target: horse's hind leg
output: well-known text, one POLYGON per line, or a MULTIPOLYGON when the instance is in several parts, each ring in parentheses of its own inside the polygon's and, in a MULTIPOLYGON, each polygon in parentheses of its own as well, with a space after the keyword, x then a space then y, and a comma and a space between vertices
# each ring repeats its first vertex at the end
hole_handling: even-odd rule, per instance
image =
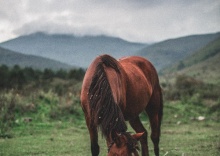
POLYGON ((156 92, 155 90, 148 105, 146 109, 147 114, 148 114, 151 126, 151 139, 154 145, 154 152, 156 156, 159 156, 159 145, 161 129, 160 128, 162 119, 163 111, 163 104, 161 91, 159 88, 156 92))
POLYGON ((91 148, 92 156, 97 156, 99 155, 99 151, 98 138, 97 126, 93 125, 90 124, 90 121, 87 117, 86 121, 90 136, 91 144, 91 148))
POLYGON ((158 116, 159 115, 155 114, 148 113, 149 119, 150 119, 151 129, 151 139, 154 145, 154 151, 156 156, 159 156, 159 142, 160 134, 160 130, 159 126, 160 127, 158 123, 158 116))
POLYGON ((140 133, 144 132, 144 133, 140 140, 141 144, 142 154, 142 156, 148 156, 149 154, 148 148, 147 135, 148 137, 147 131, 142 124, 139 117, 138 117, 133 120, 129 121, 129 122, 132 127, 136 132, 136 133, 140 133))
POLYGON ((99 155, 99 151, 98 138, 97 129, 93 129, 93 128, 88 131, 90 131, 91 145, 92 156, 98 156, 99 155))

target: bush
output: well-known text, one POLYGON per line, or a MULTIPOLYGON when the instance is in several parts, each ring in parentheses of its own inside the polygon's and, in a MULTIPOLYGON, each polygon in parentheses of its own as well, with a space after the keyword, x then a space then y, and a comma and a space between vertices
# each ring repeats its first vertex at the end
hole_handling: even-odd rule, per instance
POLYGON ((15 101, 13 97, 9 102, 7 98, 1 95, 0 98, 0 137, 5 137, 3 138, 8 137, 9 139, 12 135, 10 131, 15 122, 15 112, 14 114, 15 108, 15 101))
POLYGON ((220 110, 219 112, 220 108, 220 99, 218 99, 216 104, 212 106, 211 107, 209 110, 209 114, 214 114, 215 117, 213 119, 217 121, 219 121, 220 119, 220 110))
POLYGON ((72 96, 71 96, 69 100, 65 100, 64 102, 57 105, 52 105, 51 109, 49 113, 49 115, 50 119, 55 120, 60 120, 73 119, 74 117, 79 118, 81 117, 81 113, 82 111, 80 105, 80 101, 78 97, 72 96))
POLYGON ((173 101, 174 100, 179 100, 183 102, 181 103, 188 103, 200 105, 203 104, 205 99, 216 101, 219 99, 220 91, 220 87, 212 84, 208 84, 194 78, 184 75, 179 75, 181 76, 177 76, 175 81, 174 84, 163 84, 164 89, 164 96, 165 100, 169 100, 173 101))
POLYGON ((182 96, 192 96, 203 84, 202 82, 195 79, 194 78, 183 75, 179 75, 181 76, 177 76, 175 84, 176 89, 179 91, 182 96))

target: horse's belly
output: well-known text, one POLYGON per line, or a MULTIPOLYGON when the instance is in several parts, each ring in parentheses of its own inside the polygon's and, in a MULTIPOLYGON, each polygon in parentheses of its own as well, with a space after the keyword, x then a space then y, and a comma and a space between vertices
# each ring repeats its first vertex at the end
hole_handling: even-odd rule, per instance
POLYGON ((152 94, 152 89, 150 85, 144 80, 142 81, 136 81, 136 83, 132 84, 131 83, 129 88, 128 86, 126 102, 126 107, 124 112, 124 116, 126 120, 128 120, 132 118, 134 118, 138 115, 143 111, 144 111, 149 101, 152 94))

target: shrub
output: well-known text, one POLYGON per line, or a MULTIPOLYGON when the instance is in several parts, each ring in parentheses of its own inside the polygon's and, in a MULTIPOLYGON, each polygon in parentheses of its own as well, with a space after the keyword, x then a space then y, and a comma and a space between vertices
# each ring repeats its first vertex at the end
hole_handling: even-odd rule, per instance
POLYGON ((219 121, 220 119, 220 110, 219 112, 220 108, 220 99, 218 99, 216 104, 212 106, 209 108, 209 112, 210 114, 214 114, 215 118, 214 116, 214 120, 219 121))
POLYGON ((1 95, 0 98, 0 137, 6 137, 10 138, 11 137, 11 133, 10 131, 12 127, 15 122, 15 112, 14 114, 15 106, 15 101, 13 97, 9 102, 7 99, 7 98, 1 95))
POLYGON ((57 105, 51 105, 51 109, 49 113, 49 115, 50 119, 55 120, 71 119, 75 118, 73 117, 79 118, 81 117, 81 113, 82 111, 80 105, 80 101, 78 97, 72 96, 70 100, 64 101, 64 103, 61 103, 57 105))
POLYGON ((204 83, 191 77, 184 75, 179 75, 181 76, 177 76, 174 84, 172 85, 168 85, 166 86, 170 86, 165 89, 163 90, 165 91, 164 96, 167 100, 184 100, 191 99, 191 97, 195 98, 196 98, 196 95, 193 97, 195 93, 199 95, 199 98, 201 98, 203 94, 200 92, 199 92, 204 85, 204 83))
POLYGON ((181 76, 177 76, 175 84, 176 89, 179 91, 182 96, 192 96, 203 84, 202 82, 191 77, 189 77, 185 75, 179 75, 181 76))

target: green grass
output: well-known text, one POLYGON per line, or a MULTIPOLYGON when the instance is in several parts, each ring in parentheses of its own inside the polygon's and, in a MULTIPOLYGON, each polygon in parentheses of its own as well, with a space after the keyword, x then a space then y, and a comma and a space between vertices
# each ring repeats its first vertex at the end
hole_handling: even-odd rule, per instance
POLYGON ((220 135, 219 131, 220 127, 220 124, 203 122, 193 122, 195 123, 185 124, 179 124, 181 125, 175 124, 169 124, 163 125, 161 143, 161 153, 166 153, 169 155, 191 155, 196 156, 200 155, 205 156, 212 155, 216 156, 220 154, 220 135))
MULTIPOLYGON (((16 127, 13 129, 14 133, 14 137, 10 139, 4 138, 6 139, 0 138, 0 155, 5 156, 9 156, 13 155, 20 156, 28 155, 55 156, 69 156, 67 155, 81 156, 90 155, 90 145, 89 136, 84 120, 79 124, 74 124, 70 122, 66 122, 56 121, 57 122, 34 123, 30 122, 16 127)), ((212 156, 210 155, 216 156, 220 155, 220 123, 211 121, 210 120, 200 121, 193 120, 186 123, 178 122, 182 119, 176 118, 175 114, 164 114, 167 116, 173 116, 173 118, 169 118, 165 117, 162 126, 162 130, 160 148, 160 155, 166 155, 170 156, 175 155, 180 155, 199 156, 197 155, 212 156)), ((101 151, 100 155, 106 155, 107 149, 104 139, 100 136, 99 141, 101 147, 101 151)), ((149 122, 144 117, 143 122, 150 135, 149 122)), ((153 155, 153 146, 150 139, 149 144, 150 154, 153 155)), ((128 129, 132 132, 131 128, 128 129)))
POLYGON ((9 139, 1 139, 0 144, 0 148, 1 149, 0 155, 57 155, 74 155, 80 153, 81 156, 86 154, 85 150, 88 144, 86 135, 83 135, 86 133, 86 129, 82 127, 76 127, 70 123, 54 122, 56 123, 47 123, 43 124, 39 123, 36 123, 32 125, 28 125, 25 127, 17 127, 15 131, 16 131, 16 137, 9 139))
MULTIPOLYGON (((1 132, 0 139, 0 156, 31 156, 35 155, 44 156, 67 156, 71 155, 76 156, 84 156, 91 155, 89 134, 85 122, 80 104, 79 98, 77 94, 65 94, 61 97, 57 96, 53 91, 39 91, 29 97, 21 94, 12 94, 12 92, 1 94, 0 99, 1 109, 0 118, 8 117, 5 123, 0 119, 1 124, 6 124, 7 130, 1 132), (24 120, 26 118, 31 118, 32 122, 24 120), (11 120, 11 124, 7 124, 9 119, 11 120)), ((160 156, 216 156, 220 155, 220 102, 218 96, 216 97, 218 89, 214 90, 205 89, 200 93, 201 90, 197 88, 195 92, 191 96, 183 94, 175 101, 169 100, 164 95, 164 113, 162 125, 160 148, 160 156), (204 121, 198 121, 199 116, 205 117, 204 121), (206 97, 202 97, 203 93, 206 97), (206 95, 210 93, 210 97, 206 95)), ((104 137, 103 139, 99 133, 100 156, 105 156, 107 153, 107 148, 104 137)), ((147 116, 143 113, 141 115, 141 119, 149 134, 151 133, 149 122, 147 116)), ((150 136, 148 141, 149 145, 150 155, 154 155, 152 141, 151 143, 150 136)), ((173 92, 176 93, 179 89, 174 88, 173 92)), ((129 126, 129 131, 133 133, 133 131, 129 126)), ((164 89, 165 93, 167 94, 167 89, 164 89)))

